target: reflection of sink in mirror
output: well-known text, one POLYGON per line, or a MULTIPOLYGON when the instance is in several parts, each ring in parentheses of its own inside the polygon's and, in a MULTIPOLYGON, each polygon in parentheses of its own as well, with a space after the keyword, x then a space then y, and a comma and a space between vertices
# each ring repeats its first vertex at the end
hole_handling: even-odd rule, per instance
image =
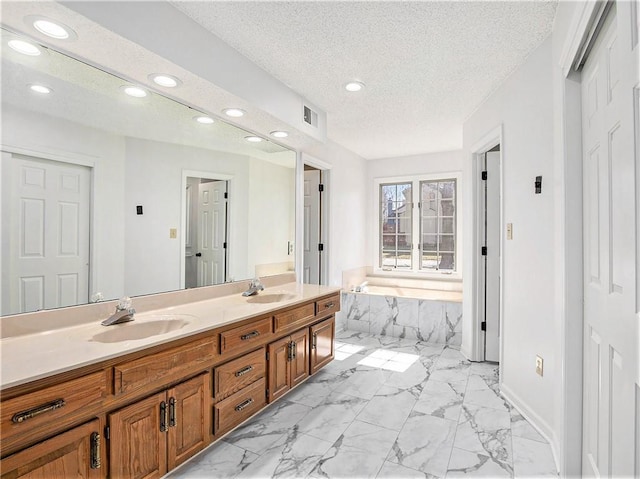
POLYGON ((268 303, 273 303, 295 299, 296 295, 288 293, 268 293, 266 294, 259 294, 248 298, 246 302, 253 303, 261 304, 268 303))
POLYGON ((131 322, 118 325, 110 326, 104 331, 93 336, 90 340, 103 343, 111 343, 132 340, 136 340, 164 334, 181 329, 190 322, 177 315, 166 315, 164 316, 157 316, 159 319, 141 322, 131 322))

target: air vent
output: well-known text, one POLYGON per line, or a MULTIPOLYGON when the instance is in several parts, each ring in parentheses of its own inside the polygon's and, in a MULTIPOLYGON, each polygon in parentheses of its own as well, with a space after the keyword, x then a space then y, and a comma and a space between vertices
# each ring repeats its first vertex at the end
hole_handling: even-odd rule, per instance
POLYGON ((304 106, 304 114, 303 118, 306 123, 317 128, 318 124, 318 115, 317 113, 306 106, 304 106))

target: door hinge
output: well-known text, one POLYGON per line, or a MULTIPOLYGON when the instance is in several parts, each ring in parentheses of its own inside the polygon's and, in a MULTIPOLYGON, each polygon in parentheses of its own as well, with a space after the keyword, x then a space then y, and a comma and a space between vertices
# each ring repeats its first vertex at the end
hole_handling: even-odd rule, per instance
POLYGON ((228 192, 225 192, 224 195, 224 199, 228 199, 228 192))
POLYGON ((226 249, 227 247, 227 242, 224 242, 223 245, 223 249, 226 249))
POLYGON ((270 357, 269 352, 267 352, 266 355, 266 360, 269 361, 270 357))
POLYGON ((481 176, 482 180, 487 180, 487 171, 482 171, 481 176))
POLYGON ((110 428, 109 426, 105 426, 104 432, 104 436, 106 440, 109 440, 110 438, 110 428))
POLYGON ((318 186, 318 190, 319 192, 323 192, 324 190, 324 186, 321 182, 318 186))
POLYGON ((484 245, 481 249, 481 253, 484 257, 485 256, 487 255, 487 247, 485 246, 484 245))
POLYGON ((484 322, 481 322, 481 331, 486 331, 486 321, 482 321, 484 322))
POLYGON ((323 251, 324 247, 325 246, 321 243, 319 243, 318 246, 318 251, 323 251))

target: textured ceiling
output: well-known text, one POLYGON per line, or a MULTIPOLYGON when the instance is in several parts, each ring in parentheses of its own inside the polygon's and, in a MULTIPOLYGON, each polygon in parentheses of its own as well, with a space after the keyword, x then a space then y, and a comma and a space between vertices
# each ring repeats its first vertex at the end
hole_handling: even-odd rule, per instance
POLYGON ((329 138, 368 159, 400 156, 461 148, 462 144, 462 123, 482 102, 551 32, 557 1, 550 1, 394 2, 263 2, 173 1, 173 5, 291 88, 327 112, 329 138), (348 94, 342 86, 351 79, 366 83, 366 89, 356 94, 348 94))

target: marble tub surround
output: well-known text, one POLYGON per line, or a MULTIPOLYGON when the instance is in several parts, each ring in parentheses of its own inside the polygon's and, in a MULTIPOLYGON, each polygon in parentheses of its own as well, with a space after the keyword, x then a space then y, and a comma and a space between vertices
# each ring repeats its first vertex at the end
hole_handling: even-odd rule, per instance
POLYGON ((498 394, 498 366, 484 363, 470 363, 455 349, 446 345, 349 331, 337 332, 335 360, 276 404, 270 406, 169 475, 171 479, 208 477, 227 478, 237 477, 384 478, 421 478, 470 476, 499 477, 530 477, 557 476, 550 446, 524 418, 498 394))
MULTIPOLYGON (((90 317, 91 321, 86 320, 70 326, 46 329, 40 324, 41 330, 3 338, 0 342, 1 362, 0 368, 1 376, 0 389, 5 389, 39 379, 78 368, 210 330, 258 315, 309 301, 320 296, 339 292, 338 288, 314 285, 306 285, 290 282, 275 285, 267 281, 260 295, 283 294, 287 299, 275 302, 256 303, 240 294, 247 287, 245 282, 233 285, 233 293, 218 296, 219 291, 229 292, 232 286, 221 287, 213 296, 190 302, 186 299, 192 297, 189 292, 198 291, 198 295, 204 295, 205 291, 189 290, 133 299, 133 305, 137 311, 133 322, 105 327, 100 324, 112 311, 100 318, 90 317), (101 342, 97 335, 113 328, 136 328, 144 323, 162 320, 169 318, 178 318, 186 323, 181 328, 161 334, 135 339, 112 342, 101 342), (180 303, 180 297, 186 302, 180 303), (158 309, 149 309, 161 305, 158 309)), ((71 315, 78 314, 70 310, 103 305, 90 305, 85 307, 67 308, 63 310, 71 315)), ((45 321, 49 312, 45 311, 38 319, 45 321)), ((14 317, 3 317, 2 322, 8 319, 14 317)))
POLYGON ((414 339, 426 342, 445 344, 459 347, 461 343, 462 319, 462 303, 457 301, 444 301, 358 293, 342 292, 341 325, 346 330, 369 333, 375 335, 414 339))

